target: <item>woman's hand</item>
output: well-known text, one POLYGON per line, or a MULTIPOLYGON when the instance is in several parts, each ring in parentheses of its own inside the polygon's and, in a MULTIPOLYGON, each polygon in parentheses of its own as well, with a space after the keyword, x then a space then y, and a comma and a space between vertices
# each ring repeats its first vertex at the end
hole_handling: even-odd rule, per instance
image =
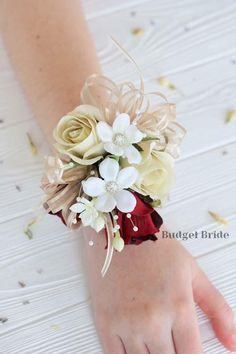
POLYGON ((216 335, 223 345, 230 350, 236 350, 236 332, 233 320, 233 312, 217 289, 210 282, 192 257, 177 240, 160 238, 157 242, 148 241, 139 246, 128 245, 121 253, 115 252, 110 268, 103 279, 100 272, 105 255, 104 245, 105 235, 98 236, 89 229, 83 229, 86 234, 86 242, 88 242, 88 237, 94 241, 94 247, 87 246, 88 266, 92 301, 97 328, 106 354, 175 354, 199 354, 203 352, 195 308, 195 301, 200 306, 210 319, 216 335))

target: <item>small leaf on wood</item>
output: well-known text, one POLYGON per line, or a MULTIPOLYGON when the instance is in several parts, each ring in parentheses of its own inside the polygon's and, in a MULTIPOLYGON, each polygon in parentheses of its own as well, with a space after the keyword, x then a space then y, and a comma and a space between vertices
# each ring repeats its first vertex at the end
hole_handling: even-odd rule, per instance
POLYGON ((26 305, 30 304, 30 301, 29 300, 25 300, 21 303, 24 305, 26 305))
POLYGON ((135 36, 139 36, 143 35, 144 31, 145 31, 144 28, 140 27, 135 27, 137 28, 133 28, 131 31, 131 34, 135 36))
POLYGON ((27 286, 26 285, 24 282, 20 281, 18 281, 19 286, 23 288, 27 286))
POLYGON ((166 77, 163 76, 163 77, 158 78, 158 83, 162 86, 167 88, 171 90, 176 90, 176 86, 166 77))
POLYGON ((0 317, 0 322, 2 323, 6 323, 8 320, 8 318, 6 317, 0 317))
POLYGON ((27 136, 29 143, 31 152, 33 156, 37 155, 38 151, 38 149, 31 136, 27 131, 27 136))
POLYGON ((52 325, 51 324, 51 328, 55 331, 59 331, 60 330, 60 326, 56 324, 52 325))
POLYGON ((234 111, 229 111, 226 116, 225 119, 225 124, 231 123, 236 120, 236 110, 232 110, 234 111))
POLYGON ((31 240, 33 239, 33 233, 32 229, 31 229, 33 225, 37 222, 37 218, 35 218, 33 219, 29 222, 24 230, 25 235, 31 240))
POLYGON ((216 212, 208 211, 208 213, 218 224, 223 225, 227 225, 228 223, 228 221, 223 217, 217 213, 216 212))

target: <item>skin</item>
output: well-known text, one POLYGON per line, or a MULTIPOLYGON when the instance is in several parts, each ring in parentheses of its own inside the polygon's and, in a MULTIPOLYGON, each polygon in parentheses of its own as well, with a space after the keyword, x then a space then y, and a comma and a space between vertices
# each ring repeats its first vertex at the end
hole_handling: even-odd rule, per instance
MULTIPOLYGON (((127 246, 121 253, 115 252, 111 266, 106 276, 102 278, 100 272, 105 256, 105 237, 99 237, 90 229, 83 229, 85 244, 87 268, 96 325, 106 354, 173 354, 202 354, 201 342, 195 309, 196 302, 209 317, 216 335, 223 345, 231 351, 236 350, 236 332, 232 311, 220 293, 207 278, 194 259, 177 240, 160 239, 156 242, 147 241, 140 246, 127 246), (94 243, 93 247, 88 246, 88 241, 92 239, 94 243)), ((79 94, 86 78, 89 74, 101 72, 94 45, 85 22, 79 1, 49 0, 43 2, 39 0, 0 0, 0 18, 1 30, 10 58, 34 113, 50 143, 52 129, 63 115, 79 104, 79 94)))

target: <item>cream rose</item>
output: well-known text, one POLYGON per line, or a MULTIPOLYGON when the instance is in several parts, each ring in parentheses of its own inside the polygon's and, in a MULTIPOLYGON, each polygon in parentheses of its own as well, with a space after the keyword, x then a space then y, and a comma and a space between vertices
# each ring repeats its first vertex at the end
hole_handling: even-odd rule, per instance
POLYGON ((57 143, 55 145, 56 149, 61 153, 69 156, 74 161, 83 165, 90 165, 95 163, 102 158, 102 154, 104 153, 103 144, 99 140, 96 131, 97 120, 101 119, 98 108, 88 105, 80 105, 75 110, 63 117, 62 117, 54 131, 54 137, 57 143))
MULTIPOLYGON (((174 167, 174 159, 168 153, 155 150, 155 142, 145 141, 138 144, 144 150, 140 152, 142 157, 141 163, 135 166, 139 173, 140 177, 136 183, 131 187, 136 191, 141 194, 150 196, 153 200, 165 198, 168 193, 175 180, 174 167)), ((123 164, 127 165, 127 161, 123 164)))

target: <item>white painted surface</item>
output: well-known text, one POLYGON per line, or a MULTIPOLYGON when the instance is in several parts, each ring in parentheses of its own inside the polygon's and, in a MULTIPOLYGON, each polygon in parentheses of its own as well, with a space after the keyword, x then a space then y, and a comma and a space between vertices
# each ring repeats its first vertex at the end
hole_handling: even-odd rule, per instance
MULTIPOLYGON (((231 234, 229 240, 192 240, 184 243, 198 259, 203 268, 236 311, 235 285, 236 251, 236 122, 229 125, 223 124, 227 110, 236 109, 236 4, 234 0, 160 0, 156 1, 140 0, 86 0, 84 4, 88 20, 96 42, 105 73, 118 81, 125 79, 138 80, 134 69, 113 47, 108 37, 111 33, 117 38, 137 61, 143 72, 147 90, 160 89, 172 100, 178 103, 178 118, 189 130, 183 146, 181 159, 177 164, 177 183, 169 203, 162 213, 170 230, 218 230, 223 229, 211 220, 207 213, 209 209, 220 213, 229 219, 229 225, 222 230, 231 234), (169 91, 157 86, 156 77, 166 74, 176 85, 179 91, 169 91), (138 38, 131 35, 131 28, 144 27, 144 34, 138 38)), ((35 226, 33 240, 29 240, 24 234, 23 229, 33 215, 33 211, 40 201, 41 193, 39 186, 42 158, 47 151, 43 138, 27 106, 11 69, 2 45, 0 44, 0 117, 0 127, 0 317, 7 317, 8 321, 0 326, 0 350, 2 354, 102 354, 93 324, 80 253, 81 245, 78 235, 70 232, 53 217, 48 216, 39 224, 35 226), (40 149, 38 157, 31 157, 25 132, 30 132, 40 149), (26 283, 24 289, 19 286, 19 281, 26 283)), ((222 354, 227 352, 216 340, 203 314, 198 311, 205 353, 222 354)))

